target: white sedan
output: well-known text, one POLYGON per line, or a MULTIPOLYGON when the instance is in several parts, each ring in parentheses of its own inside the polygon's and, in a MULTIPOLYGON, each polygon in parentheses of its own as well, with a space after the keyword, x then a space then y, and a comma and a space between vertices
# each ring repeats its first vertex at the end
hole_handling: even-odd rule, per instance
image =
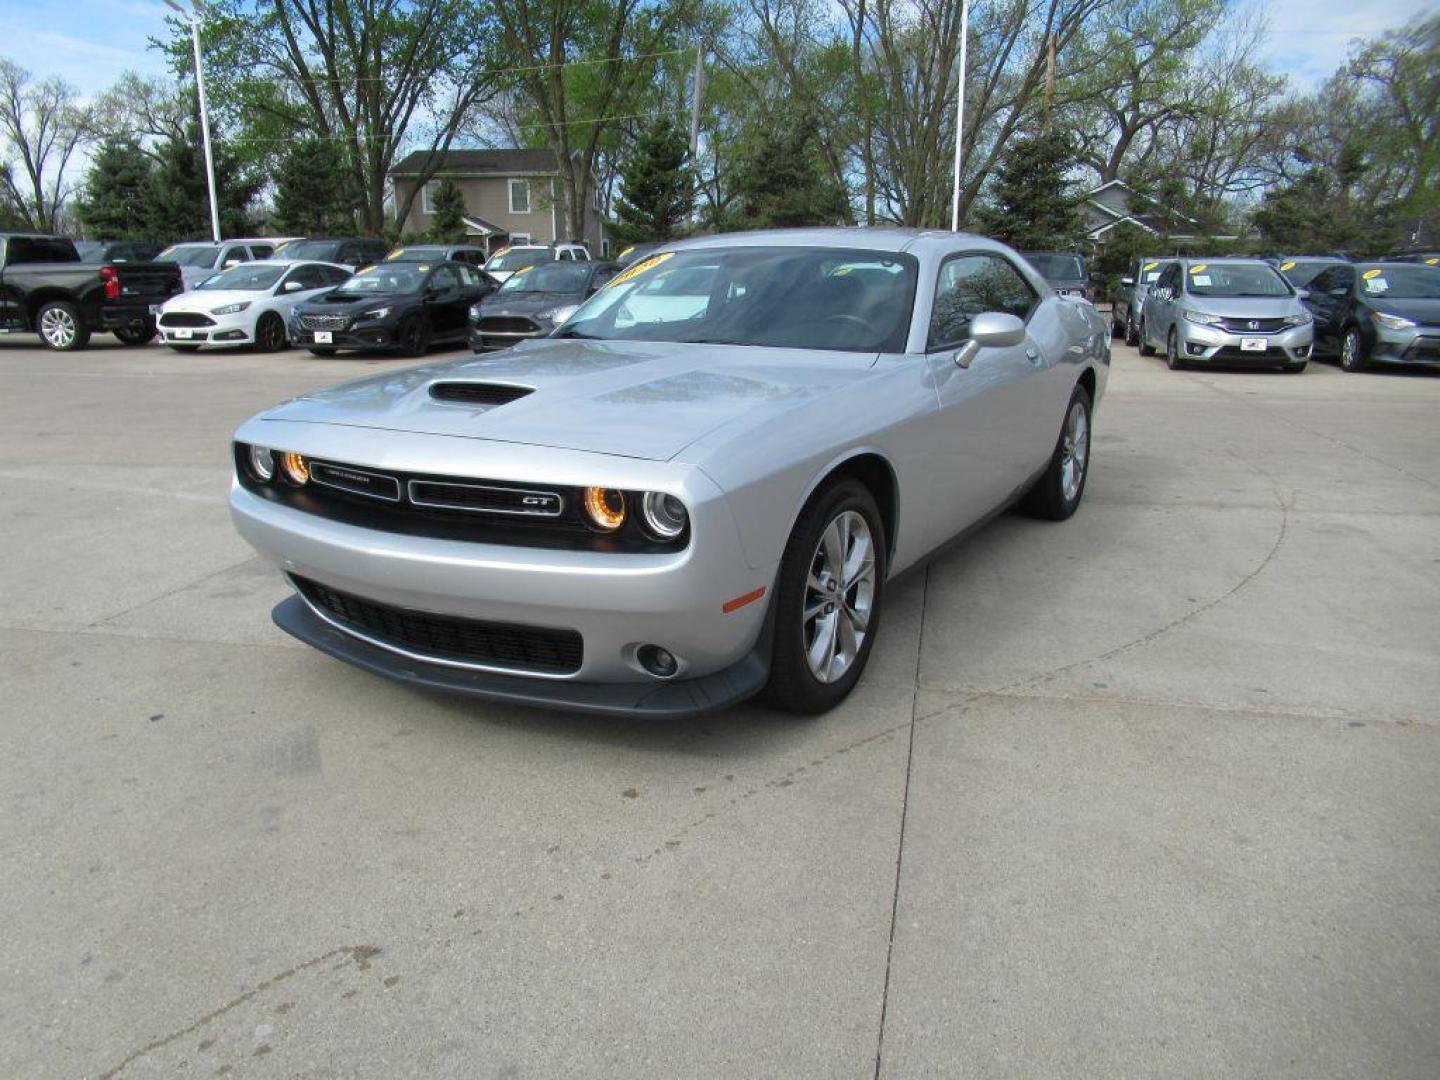
POLYGON ((286 347, 288 314, 295 305, 333 289, 352 276, 348 267, 316 261, 272 259, 239 265, 211 277, 192 290, 169 299, 159 309, 157 323, 163 343, 173 349, 188 352, 207 347, 220 348, 252 345, 263 351, 277 351, 286 347))

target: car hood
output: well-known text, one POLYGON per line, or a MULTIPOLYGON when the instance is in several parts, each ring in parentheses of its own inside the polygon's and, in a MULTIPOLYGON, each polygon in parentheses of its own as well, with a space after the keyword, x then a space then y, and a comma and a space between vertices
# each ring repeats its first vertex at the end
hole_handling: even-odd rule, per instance
POLYGON ((246 302, 252 303, 269 297, 269 290, 192 290, 173 297, 162 304, 162 310, 167 311, 209 312, 216 308, 230 304, 246 302))
POLYGON ((585 299, 584 293, 550 292, 513 293, 503 296, 493 293, 480 301, 480 310, 483 315, 530 315, 580 303, 585 299))
POLYGON ((1374 310, 1410 319, 1420 324, 1431 326, 1440 325, 1440 299, 1402 298, 1389 299, 1375 298, 1366 298, 1365 303, 1374 310))
POLYGON ((411 294, 400 294, 378 293, 359 298, 344 296, 336 296, 333 292, 307 300, 295 308, 298 313, 348 314, 390 304, 410 298, 411 294))
POLYGON ((303 396, 263 415, 263 419, 340 425, 547 446, 652 460, 668 460, 720 425, 742 416, 756 422, 866 378, 874 366, 877 354, 631 341, 608 342, 552 340, 517 345, 499 357, 479 357, 388 372, 303 396), (533 392, 504 404, 488 405, 438 400, 431 395, 432 384, 459 382, 524 387, 533 392))
POLYGON ((1303 308, 1297 296, 1271 297, 1201 297, 1187 294, 1179 301, 1184 308, 1230 318, 1279 318, 1299 313, 1303 308))

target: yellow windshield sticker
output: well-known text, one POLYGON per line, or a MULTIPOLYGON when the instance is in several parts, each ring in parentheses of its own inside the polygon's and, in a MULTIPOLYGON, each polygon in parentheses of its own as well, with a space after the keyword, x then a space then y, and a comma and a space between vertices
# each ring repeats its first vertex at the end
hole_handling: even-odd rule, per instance
POLYGON ((631 254, 634 250, 634 245, 630 245, 618 254, 617 259, 622 259, 631 254))
POLYGON ((846 265, 837 268, 833 270, 830 276, 834 277, 847 275, 854 269, 850 266, 846 265))
POLYGON ((1425 260, 1425 265, 1435 266, 1440 265, 1440 258, 1433 257, 1425 260))
POLYGON ((369 266, 356 272, 354 276, 363 276, 372 274, 377 271, 378 267, 374 266, 369 266))
POLYGON ((1203 273, 1208 265, 1204 263, 1198 263, 1190 267, 1190 273, 1193 275, 1203 273))
POLYGON ((518 277, 530 271, 534 267, 530 266, 526 266, 518 269, 513 272, 512 277, 518 277))
POLYGON ((493 258, 497 258, 509 254, 512 249, 509 247, 505 247, 494 253, 493 258))
POLYGON ((390 253, 386 258, 392 259, 397 258, 405 253, 406 249, 402 247, 395 250, 390 253))
POLYGON ((1154 269, 1160 265, 1159 260, 1155 261, 1151 261, 1145 264, 1142 268, 1143 271, 1149 271, 1154 269))
POLYGON ((1362 273, 1362 278, 1366 280, 1371 280, 1379 277, 1384 272, 1380 269, 1372 269, 1362 273))
POLYGON ((673 256, 674 252, 665 252, 641 261, 615 277, 604 287, 608 288, 617 286, 632 280, 668 260, 673 256))
POLYGON ((1287 271, 1292 269, 1297 265, 1295 260, 1287 260, 1280 265, 1279 269, 1282 271, 1287 271))

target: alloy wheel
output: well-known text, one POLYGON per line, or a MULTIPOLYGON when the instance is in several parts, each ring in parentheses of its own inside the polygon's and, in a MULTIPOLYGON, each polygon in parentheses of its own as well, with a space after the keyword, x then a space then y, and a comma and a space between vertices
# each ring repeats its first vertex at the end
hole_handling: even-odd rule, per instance
POLYGON ((876 582, 875 540, 865 517, 853 510, 846 510, 837 515, 825 529, 815 550, 803 595, 802 630, 807 660, 811 672, 821 683, 832 683, 840 679, 855 661, 862 648, 869 627, 876 582))
POLYGON ((1077 399, 1073 402, 1067 418, 1061 441, 1060 479, 1062 496, 1067 504, 1077 499, 1084 479, 1088 458, 1089 441, 1088 414, 1083 401, 1077 399))
POLYGON ((1353 371, 1359 367, 1359 351, 1360 343, 1358 333, 1351 329, 1344 334, 1341 346, 1341 364, 1344 369, 1353 371))
POLYGON ((47 343, 53 347, 63 349, 72 345, 76 336, 76 327, 75 320, 68 311, 60 307, 53 307, 46 310, 41 317, 40 330, 47 343))

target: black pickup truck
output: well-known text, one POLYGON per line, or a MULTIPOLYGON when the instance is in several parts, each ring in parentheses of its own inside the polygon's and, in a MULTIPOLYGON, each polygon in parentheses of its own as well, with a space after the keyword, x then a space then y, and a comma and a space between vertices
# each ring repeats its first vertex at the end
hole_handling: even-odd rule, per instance
POLYGON ((73 242, 66 238, 27 234, 0 234, 0 333, 38 333, 46 345, 55 350, 68 351, 85 348, 93 332, 112 332, 125 344, 144 344, 156 334, 153 308, 184 289, 179 267, 172 263, 152 262, 84 263, 73 242))

